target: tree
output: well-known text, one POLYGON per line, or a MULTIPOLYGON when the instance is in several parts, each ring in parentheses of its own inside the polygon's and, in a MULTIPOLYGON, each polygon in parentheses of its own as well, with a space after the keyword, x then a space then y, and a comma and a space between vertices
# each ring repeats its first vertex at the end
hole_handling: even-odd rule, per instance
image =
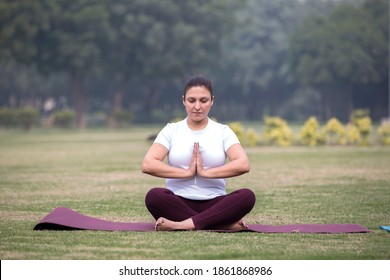
POLYGON ((146 104, 146 112, 158 99, 158 95, 162 93, 158 89, 165 80, 172 80, 178 77, 182 78, 197 69, 205 70, 217 63, 220 51, 221 39, 233 26, 234 20, 233 14, 236 3, 232 1, 222 1, 216 0, 208 1, 200 0, 182 1, 166 0, 162 1, 156 0, 143 1, 141 0, 131 1, 115 0, 110 2, 111 23, 111 34, 113 39, 109 47, 110 51, 105 52, 109 61, 106 65, 112 75, 115 86, 113 90, 114 100, 114 110, 121 109, 124 96, 131 81, 138 78, 146 79, 153 90, 148 90, 145 94, 149 94, 146 104))
POLYGON ((15 1, 4 1, 0 7, 1 18, 0 55, 3 59, 13 59, 19 63, 34 65, 39 72, 45 75, 49 75, 53 73, 67 73, 71 79, 73 86, 74 105, 76 110, 77 122, 79 127, 85 126, 85 119, 84 115, 87 103, 88 92, 84 84, 86 78, 93 73, 101 69, 101 45, 108 40, 107 35, 108 22, 107 1, 103 0, 81 0, 77 1, 57 0, 42 0, 38 1, 19 0, 15 1))
MULTIPOLYGON (((244 100, 248 119, 262 119, 265 114, 280 114, 283 108, 282 104, 289 99, 296 86, 289 69, 288 57, 289 43, 289 38, 297 25, 312 7, 312 1, 277 0, 273 1, 260 0, 249 0, 237 13, 239 25, 234 31, 234 38, 229 42, 225 51, 228 62, 226 68, 229 72, 222 74, 233 77, 233 82, 227 81, 228 86, 227 91, 231 91, 231 98, 235 98, 239 102, 244 100)), ((314 2, 323 8, 326 3, 314 2)))
POLYGON ((382 9, 375 9, 382 17, 387 15, 388 5, 386 1, 380 0, 366 1, 365 6, 359 7, 348 4, 341 4, 327 17, 310 17, 299 27, 291 38, 290 65, 298 81, 302 84, 320 89, 322 95, 324 107, 324 117, 328 119, 333 115, 331 99, 345 97, 348 105, 346 112, 348 116, 354 107, 353 100, 353 88, 381 83, 385 77, 385 71, 388 67, 387 54, 388 50, 387 37, 383 33, 383 27, 378 30, 378 15, 374 15, 370 10, 365 8, 371 5, 371 7, 379 5, 382 9))

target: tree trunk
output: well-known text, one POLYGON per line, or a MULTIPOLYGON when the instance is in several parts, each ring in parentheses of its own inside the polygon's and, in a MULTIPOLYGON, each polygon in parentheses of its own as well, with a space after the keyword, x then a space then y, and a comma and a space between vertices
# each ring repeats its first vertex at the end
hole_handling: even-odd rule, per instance
POLYGON ((164 120, 156 120, 152 112, 153 109, 163 109, 162 107, 157 104, 160 96, 161 92, 159 89, 159 84, 151 84, 146 88, 144 88, 145 93, 144 94, 145 98, 143 114, 153 122, 158 121, 166 121, 164 120))
POLYGON ((115 92, 114 93, 113 109, 113 113, 114 112, 122 110, 123 96, 124 95, 123 91, 117 91, 115 92))
POLYGON ((86 120, 85 116, 87 100, 87 92, 84 86, 82 78, 79 75, 75 74, 77 75, 72 75, 72 80, 74 91, 73 89, 74 99, 74 105, 76 113, 76 124, 78 128, 82 129, 86 127, 86 120))
POLYGON ((264 106, 264 98, 263 94, 264 93, 259 90, 254 94, 249 94, 246 98, 246 105, 248 109, 247 112, 246 116, 251 120, 258 120, 263 118, 264 106))
POLYGON ((114 91, 114 96, 113 105, 112 110, 113 108, 113 112, 122 110, 123 106, 123 100, 124 94, 130 82, 131 78, 129 77, 128 77, 124 79, 120 84, 114 91))
POLYGON ((321 94, 323 102, 323 116, 325 121, 329 120, 332 116, 332 109, 330 92, 325 91, 327 90, 322 90, 321 94))
POLYGON ((350 117, 354 109, 354 87, 352 86, 348 86, 347 89, 347 93, 346 91, 347 97, 347 115, 345 116, 348 121, 350 120, 350 117))

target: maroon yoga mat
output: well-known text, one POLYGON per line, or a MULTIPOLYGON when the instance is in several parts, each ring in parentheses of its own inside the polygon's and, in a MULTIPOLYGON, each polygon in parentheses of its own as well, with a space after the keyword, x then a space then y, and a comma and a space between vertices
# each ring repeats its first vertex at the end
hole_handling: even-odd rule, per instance
MULTIPOLYGON (((114 222, 83 215, 71 209, 63 207, 56 208, 42 219, 39 223, 35 225, 34 230, 90 230, 113 231, 154 231, 154 223, 136 223, 114 222)), ((356 224, 307 224, 285 225, 271 225, 249 224, 247 229, 241 231, 247 231, 263 233, 365 233, 370 231, 366 227, 356 224)), ((220 232, 238 232, 236 231, 232 231, 214 230, 220 232)))

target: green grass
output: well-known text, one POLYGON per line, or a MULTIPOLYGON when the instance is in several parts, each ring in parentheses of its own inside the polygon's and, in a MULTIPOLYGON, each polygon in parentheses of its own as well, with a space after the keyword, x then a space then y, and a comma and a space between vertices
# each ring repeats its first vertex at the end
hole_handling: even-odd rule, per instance
POLYGON ((385 147, 320 147, 316 148, 298 147, 283 148, 269 147, 247 148, 251 163, 251 173, 228 180, 228 191, 242 187, 248 187, 254 190, 257 196, 256 206, 246 218, 247 223, 281 224, 302 223, 358 223, 366 226, 373 231, 367 234, 338 234, 334 235, 296 234, 281 234, 186 232, 144 232, 50 231, 32 231, 34 225, 55 207, 61 206, 73 208, 81 213, 108 220, 128 222, 153 222, 152 218, 144 206, 144 196, 150 187, 164 185, 164 180, 140 173, 140 163, 150 144, 146 139, 149 134, 157 132, 160 127, 136 127, 126 130, 91 130, 81 131, 35 130, 27 133, 15 130, 0 130, 0 185, 1 195, 0 217, 1 259, 327 259, 390 259, 390 234, 380 230, 377 226, 390 224, 390 149, 385 147))

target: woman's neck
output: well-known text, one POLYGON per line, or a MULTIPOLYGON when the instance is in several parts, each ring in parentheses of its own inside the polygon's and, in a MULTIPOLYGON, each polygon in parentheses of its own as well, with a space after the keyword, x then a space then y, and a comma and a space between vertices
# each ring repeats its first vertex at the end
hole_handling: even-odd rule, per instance
POLYGON ((201 130, 205 128, 207 126, 208 122, 208 118, 206 118, 200 121, 194 121, 189 118, 187 118, 187 124, 190 129, 195 130, 201 130))

